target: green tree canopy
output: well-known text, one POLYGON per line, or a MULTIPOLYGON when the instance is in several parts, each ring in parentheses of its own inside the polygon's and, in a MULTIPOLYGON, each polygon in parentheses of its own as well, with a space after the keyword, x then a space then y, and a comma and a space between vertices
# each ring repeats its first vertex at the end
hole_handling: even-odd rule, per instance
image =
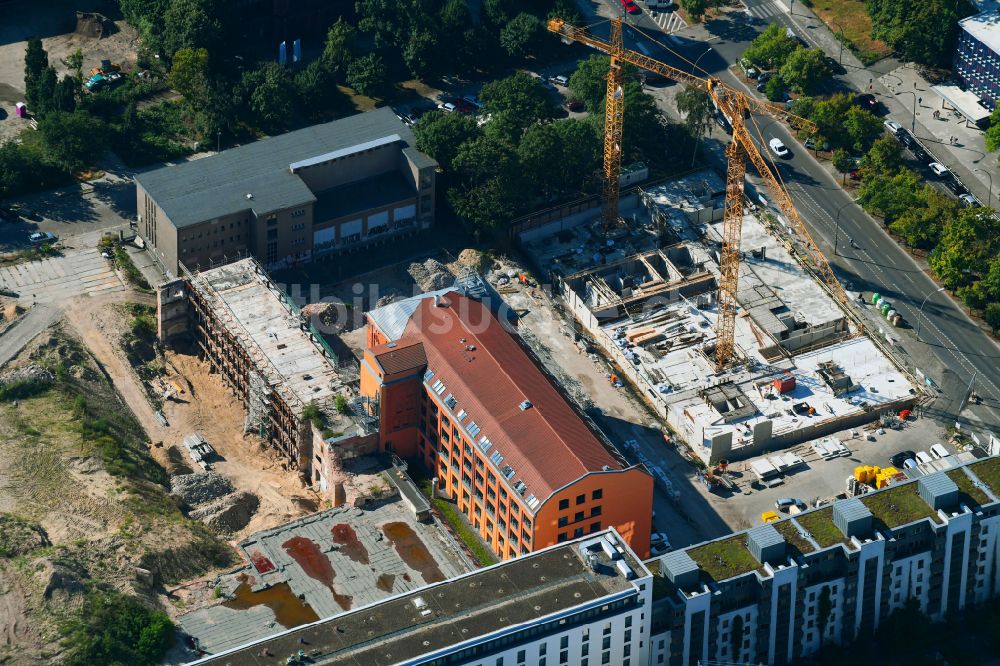
POLYGON ((991 328, 994 333, 1000 332, 1000 302, 992 302, 987 305, 984 312, 984 320, 991 328))
POLYGON ((881 119, 870 112, 857 106, 852 105, 844 115, 842 120, 844 129, 846 132, 849 145, 854 151, 861 152, 868 150, 877 138, 883 136, 884 131, 881 119))
POLYGON ((709 0, 680 0, 680 4, 683 8, 694 21, 700 23, 703 19, 706 12, 710 4, 709 0))
POLYGON ((989 119, 990 125, 985 134, 985 143, 988 150, 992 152, 1000 148, 1000 107, 997 107, 990 115, 989 119))
POLYGON ((867 0, 867 8, 872 20, 872 37, 884 41, 904 59, 926 65, 946 67, 950 65, 958 28, 959 10, 957 0, 922 0, 918 2, 900 2, 896 0, 867 0))
MULTIPOLYGON (((851 98, 845 94, 837 94, 825 100, 811 102, 812 109, 808 116, 817 126, 817 133, 819 137, 827 141, 834 148, 846 148, 852 144, 844 123, 844 119, 848 111, 853 105, 851 98)), ((797 104, 794 111, 800 116, 803 112, 797 104)))
POLYGON ((364 95, 377 96, 383 92, 387 85, 385 66, 381 57, 375 53, 369 53, 352 61, 347 70, 347 84, 364 95))
POLYGON ((685 115, 684 124, 689 133, 695 140, 695 146, 692 156, 692 165, 695 160, 700 139, 710 132, 714 121, 715 107, 712 99, 708 93, 694 86, 688 86, 675 97, 679 112, 685 115))
POLYGON ((168 81, 171 87, 182 95, 192 104, 199 107, 205 105, 208 82, 208 74, 209 54, 207 49, 185 47, 177 51, 174 55, 168 81))
POLYGON ((769 27, 754 39, 742 56, 757 65, 769 69, 776 69, 781 67, 787 59, 800 45, 795 39, 787 35, 787 30, 783 24, 771 23, 769 27))
POLYGON ((983 208, 965 208, 945 221, 939 244, 929 257, 929 264, 945 286, 952 290, 972 283, 975 277, 986 274, 990 267, 990 261, 1000 252, 1000 223, 993 216, 993 211, 983 208))
POLYGON ((39 90, 38 92, 39 83, 49 66, 47 53, 43 47, 41 39, 35 37, 28 40, 25 55, 25 74, 24 78, 26 98, 29 110, 33 113, 37 113, 40 107, 39 90))
POLYGON ((908 169, 904 169, 895 175, 876 175, 863 181, 859 194, 859 201, 868 210, 884 218, 886 223, 890 224, 910 209, 918 207, 923 203, 920 194, 923 185, 922 180, 919 175, 908 169))
POLYGON ((607 87, 606 79, 610 66, 610 57, 594 54, 579 62, 576 69, 570 78, 568 87, 577 98, 584 102, 587 108, 592 112, 603 106, 607 87))
POLYGON ((326 73, 341 81, 346 74, 347 70, 355 55, 357 34, 353 26, 339 18, 337 22, 332 25, 327 32, 324 48, 319 60, 326 73))
POLYGON ((543 200, 552 200, 561 196, 580 191, 588 177, 592 175, 597 166, 600 146, 599 138, 590 123, 574 119, 565 119, 557 122, 530 126, 524 133, 517 150, 524 181, 533 185, 543 200), (555 165, 573 165, 573 168, 560 168, 555 165))
POLYGON ((957 215, 960 207, 953 198, 940 192, 926 184, 919 193, 923 204, 906 210, 890 223, 890 229, 901 237, 909 246, 920 249, 930 250, 938 244, 941 232, 947 221, 957 215))
POLYGON ((294 87, 287 69, 274 62, 269 62, 244 74, 241 85, 248 109, 263 126, 273 130, 282 128, 287 125, 292 105, 294 87))
POLYGON ((855 168, 855 163, 850 153, 843 149, 836 149, 832 156, 832 163, 834 167, 839 173, 844 174, 844 178, 846 181, 846 174, 855 168))
POLYGON ((870 175, 890 175, 895 173, 903 166, 903 159, 902 150, 898 141, 888 136, 882 136, 874 141, 873 145, 862 158, 860 164, 862 170, 866 177, 870 175))
POLYGON ((169 58, 181 48, 195 48, 212 46, 222 42, 223 32, 221 23, 215 13, 216 7, 213 0, 172 0, 163 15, 163 47, 169 58))
POLYGON ((522 128, 551 117, 554 112, 554 106, 548 92, 538 79, 522 71, 518 71, 510 77, 489 82, 483 86, 480 97, 484 104, 485 110, 490 113, 510 113, 518 122, 522 128))
POLYGON ((161 663, 163 656, 174 640, 174 627, 166 613, 148 608, 136 597, 120 595, 115 593, 96 593, 89 598, 85 609, 70 626, 67 640, 68 654, 64 662, 68 666, 89 666, 95 664, 130 664, 136 666, 152 666, 161 663))
POLYGON ((446 113, 435 110, 425 114, 413 129, 418 149, 436 159, 445 171, 451 171, 453 161, 460 147, 479 136, 480 132, 472 118, 458 113, 446 113))
POLYGON ((104 140, 105 124, 82 109, 71 113, 56 111, 48 114, 39 124, 39 131, 45 147, 51 159, 68 170, 77 170, 91 165, 104 150, 106 144, 104 140))
POLYGON ((833 74, 825 54, 821 49, 814 49, 796 48, 786 59, 780 70, 781 79, 791 88, 805 94, 811 94, 820 89, 833 74))
POLYGON ((500 32, 500 44, 509 55, 515 58, 523 58, 534 51, 545 32, 542 22, 534 15, 522 12, 508 22, 500 32))

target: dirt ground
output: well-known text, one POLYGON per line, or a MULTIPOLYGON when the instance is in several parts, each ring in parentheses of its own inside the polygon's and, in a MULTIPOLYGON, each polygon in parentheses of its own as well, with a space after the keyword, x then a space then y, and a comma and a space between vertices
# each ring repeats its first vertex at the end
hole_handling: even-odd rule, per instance
POLYGON ((108 0, 48 0, 44 2, 34 2, 30 0, 15 0, 4 4, 0 21, 0 141, 14 137, 27 126, 27 121, 16 117, 14 106, 17 101, 24 101, 24 56, 27 40, 35 35, 41 37, 51 65, 56 68, 60 78, 69 71, 63 61, 78 48, 84 53, 84 74, 105 59, 110 59, 127 71, 134 69, 136 60, 137 33, 121 19, 115 3, 108 0), (112 35, 99 39, 75 33, 77 10, 99 12, 114 20, 117 31, 112 35))
POLYGON ((151 452, 155 460, 171 474, 190 472, 193 464, 182 445, 183 437, 200 432, 222 458, 213 465, 214 469, 230 480, 237 489, 253 493, 261 499, 260 508, 245 529, 238 533, 239 537, 283 523, 317 509, 320 497, 302 486, 295 473, 283 470, 280 461, 252 435, 243 436, 243 409, 217 375, 210 375, 207 366, 194 356, 166 351, 167 381, 183 388, 177 400, 167 400, 162 411, 169 425, 161 426, 141 384, 116 343, 124 323, 113 307, 114 303, 142 301, 136 294, 120 293, 73 304, 67 310, 67 319, 108 372, 120 394, 136 415, 153 443, 151 452))

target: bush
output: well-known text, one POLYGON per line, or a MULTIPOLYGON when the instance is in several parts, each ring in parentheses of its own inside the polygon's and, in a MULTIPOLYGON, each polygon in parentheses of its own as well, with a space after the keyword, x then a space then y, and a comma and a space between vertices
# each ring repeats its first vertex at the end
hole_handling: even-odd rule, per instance
POLYGON ((1000 332, 1000 303, 994 302, 986 306, 984 314, 984 319, 991 328, 994 333, 1000 332))
POLYGON ((174 626, 164 611, 149 609, 137 597, 123 595, 116 592, 96 592, 89 595, 86 603, 75 619, 62 628, 66 636, 63 644, 69 652, 63 663, 69 666, 90 666, 94 664, 128 664, 136 666, 154 666, 161 663, 163 656, 174 640, 174 626))
POLYGON ((135 265, 127 251, 121 247, 117 247, 114 251, 114 256, 116 264, 125 276, 128 281, 134 286, 142 290, 149 290, 150 286, 147 280, 135 265))

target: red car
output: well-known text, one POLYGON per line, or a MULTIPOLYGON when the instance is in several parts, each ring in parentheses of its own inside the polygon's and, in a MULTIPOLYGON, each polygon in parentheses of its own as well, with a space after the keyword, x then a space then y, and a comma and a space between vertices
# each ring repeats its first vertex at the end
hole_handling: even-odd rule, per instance
POLYGON ((635 0, 620 0, 623 7, 629 14, 636 14, 640 13, 640 8, 636 5, 635 0))

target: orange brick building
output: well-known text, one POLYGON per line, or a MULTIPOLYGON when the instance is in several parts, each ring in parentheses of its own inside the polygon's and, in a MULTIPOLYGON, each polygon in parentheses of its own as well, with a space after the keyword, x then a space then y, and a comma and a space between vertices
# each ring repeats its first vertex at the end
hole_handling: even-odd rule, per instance
POLYGON ((368 344, 361 367, 361 393, 379 404, 380 449, 418 460, 435 473, 439 490, 450 496, 498 556, 509 558, 613 526, 640 556, 648 556, 654 480, 642 468, 629 464, 589 426, 527 352, 483 303, 456 290, 442 290, 393 303, 368 313, 368 344))

